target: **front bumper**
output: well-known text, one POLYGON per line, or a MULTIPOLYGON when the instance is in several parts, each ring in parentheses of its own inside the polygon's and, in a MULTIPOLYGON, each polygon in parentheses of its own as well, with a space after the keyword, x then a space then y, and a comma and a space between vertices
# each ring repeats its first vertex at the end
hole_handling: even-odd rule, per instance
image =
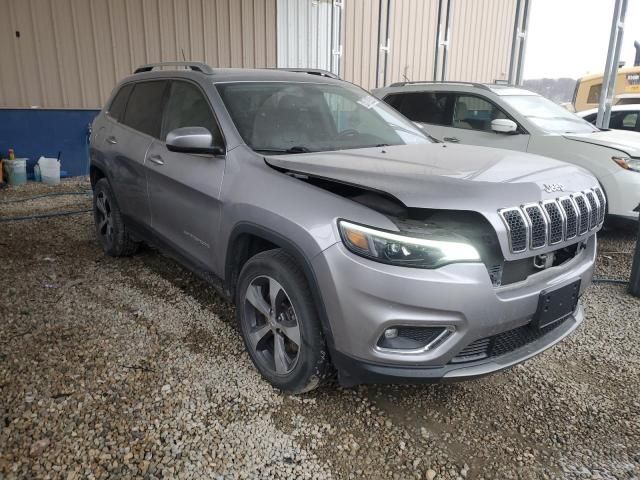
POLYGON ((628 171, 618 167, 618 170, 613 174, 603 178, 602 182, 608 202, 608 214, 612 216, 631 221, 638 222, 638 213, 633 210, 640 204, 640 172, 628 171))
POLYGON ((540 338, 503 355, 471 362, 454 363, 457 355, 474 341, 512 330, 530 323, 536 311, 541 291, 559 288, 580 279, 580 295, 591 282, 596 250, 595 234, 588 241, 586 248, 565 264, 542 271, 522 282, 501 287, 493 287, 484 264, 453 264, 434 270, 414 269, 381 264, 354 255, 341 244, 334 245, 315 258, 313 265, 329 319, 333 340, 332 359, 339 371, 343 383, 421 381, 473 378, 504 369, 526 360, 558 342, 573 331, 584 320, 581 306, 561 324, 540 338), (405 352, 378 348, 378 340, 386 329, 398 325, 428 327, 447 327, 454 331, 433 348, 422 351, 405 352))

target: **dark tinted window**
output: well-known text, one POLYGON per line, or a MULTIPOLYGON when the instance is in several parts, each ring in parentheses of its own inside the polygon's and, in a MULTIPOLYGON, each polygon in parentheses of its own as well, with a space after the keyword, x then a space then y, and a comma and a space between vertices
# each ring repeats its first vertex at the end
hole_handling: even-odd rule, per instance
POLYGON ((619 111, 617 112, 612 112, 610 117, 610 121, 609 128, 615 129, 630 130, 636 130, 636 125, 638 118, 638 111, 619 111))
POLYGON ((186 127, 204 127, 213 135, 213 146, 223 146, 222 137, 208 102, 199 88, 192 84, 180 81, 174 81, 171 85, 171 91, 165 112, 163 130, 163 138, 171 131, 177 128, 186 127))
POLYGON ((127 84, 122 87, 117 93, 114 98, 108 110, 108 114, 113 118, 118 121, 122 121, 124 116, 125 109, 128 98, 133 86, 132 84, 127 84))
POLYGON ((597 114, 593 113, 595 114, 591 114, 584 117, 583 118, 587 121, 593 124, 595 124, 597 116, 597 114))
POLYGON ((127 105, 124 123, 134 129, 152 136, 159 138, 165 89, 168 83, 164 81, 149 81, 135 84, 134 88, 129 98, 127 105))
POLYGON ((446 93, 422 92, 408 92, 388 95, 384 100, 393 107, 412 121, 441 125, 451 125, 453 113, 453 95, 446 93))

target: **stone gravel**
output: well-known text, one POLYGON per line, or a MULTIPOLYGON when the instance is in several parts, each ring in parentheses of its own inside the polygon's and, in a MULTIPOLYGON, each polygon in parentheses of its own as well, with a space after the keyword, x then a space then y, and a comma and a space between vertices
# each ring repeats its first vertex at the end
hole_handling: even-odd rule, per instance
MULTIPOLYGON (((236 478, 557 479, 640 479, 640 300, 629 296, 622 285, 594 284, 584 297, 587 321, 573 336, 533 360, 503 373, 466 383, 418 386, 365 386, 344 390, 334 383, 303 396, 283 395, 260 379, 246 354, 235 324, 235 308, 221 300, 210 287, 166 257, 148 247, 132 258, 115 259, 103 256, 95 241, 90 213, 0 224, 0 478, 208 478, 219 479, 236 478)), ((35 184, 0 191, 0 218, 89 208, 90 199, 83 195, 48 197, 18 204, 1 202, 52 192, 87 190, 87 180, 80 178, 52 187, 35 184)), ((610 231, 600 234, 598 277, 628 278, 634 239, 634 232, 610 231)))

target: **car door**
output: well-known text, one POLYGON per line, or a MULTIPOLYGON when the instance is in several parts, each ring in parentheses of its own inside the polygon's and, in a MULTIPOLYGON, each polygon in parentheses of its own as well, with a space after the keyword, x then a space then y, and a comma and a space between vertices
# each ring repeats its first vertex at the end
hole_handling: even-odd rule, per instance
POLYGON ((105 140, 110 146, 110 170, 112 174, 112 185, 121 211, 129 223, 137 224, 144 227, 150 225, 151 215, 147 192, 147 179, 144 165, 147 152, 152 142, 160 133, 162 110, 168 82, 160 80, 154 81, 135 82, 129 95, 124 113, 118 122, 114 123, 105 140))
POLYGON ((491 121, 497 119, 511 119, 504 111, 487 99, 478 95, 464 94, 456 94, 454 98, 452 121, 451 125, 442 139, 446 142, 467 144, 515 150, 526 151, 530 136, 520 127, 514 133, 498 133, 492 130, 491 121))
POLYGON ((164 140, 169 132, 180 127, 203 127, 208 129, 213 137, 213 146, 224 147, 224 142, 214 114, 207 97, 198 85, 185 80, 172 80, 170 86, 168 99, 162 122, 162 140, 154 140, 148 151, 146 166, 153 231, 172 248, 190 260, 205 267, 212 265, 212 254, 221 211, 220 193, 225 166, 225 156, 181 153, 169 151, 164 140))

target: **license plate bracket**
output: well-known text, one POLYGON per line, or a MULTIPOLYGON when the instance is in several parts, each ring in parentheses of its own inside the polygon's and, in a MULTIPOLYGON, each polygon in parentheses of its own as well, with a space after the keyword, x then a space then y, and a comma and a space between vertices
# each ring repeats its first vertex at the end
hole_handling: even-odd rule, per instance
POLYGON ((580 289, 581 280, 579 280, 560 288, 548 291, 545 290, 540 293, 537 310, 531 323, 534 326, 541 329, 563 320, 573 313, 577 305, 580 289))

